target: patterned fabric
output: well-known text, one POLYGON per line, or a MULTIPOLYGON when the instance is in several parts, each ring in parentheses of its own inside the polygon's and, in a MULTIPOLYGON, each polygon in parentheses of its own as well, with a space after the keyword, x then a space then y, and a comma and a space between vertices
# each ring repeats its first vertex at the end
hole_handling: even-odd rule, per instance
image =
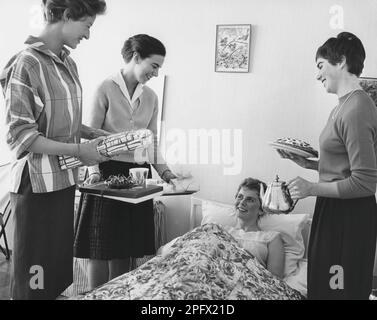
MULTIPOLYGON (((73 271, 73 284, 61 295, 68 297, 79 295, 89 290, 89 285, 87 275, 88 265, 89 259, 74 258, 73 271)), ((160 247, 166 244, 166 218, 165 205, 159 200, 154 202, 154 212, 155 234, 155 238, 156 250, 160 247)), ((135 269, 154 257, 156 255, 148 255, 141 258, 131 258, 131 270, 135 269)))
MULTIPOLYGON (((118 155, 127 151, 133 151, 140 148, 145 148, 153 143, 153 134, 150 130, 146 129, 131 131, 114 134, 107 136, 97 147, 98 152, 107 157, 112 157, 118 155)), ((69 156, 59 156, 59 164, 62 170, 75 168, 83 165, 81 161, 75 157, 69 156)))
POLYGON ((65 143, 78 143, 80 139, 82 112, 82 91, 75 63, 68 55, 70 51, 63 49, 60 58, 49 50, 38 38, 29 37, 26 43, 28 47, 16 55, 10 60, 0 76, 0 82, 4 91, 6 110, 7 142, 15 157, 12 167, 11 180, 11 192, 17 192, 20 183, 22 171, 27 160, 29 167, 32 189, 34 193, 50 192, 60 190, 75 185, 77 178, 77 170, 68 170, 62 171, 59 166, 57 157, 52 155, 31 153, 27 150, 40 135, 49 139, 65 143))
POLYGON ((207 224, 197 228, 181 237, 173 246, 173 250, 164 256, 157 256, 132 272, 123 275, 92 291, 83 296, 73 298, 82 300, 103 299, 119 300, 140 299, 175 300, 183 299, 187 300, 196 299, 224 300, 229 299, 285 299, 283 300, 304 298, 299 292, 291 288, 283 281, 275 277, 268 271, 251 255, 239 246, 232 236, 219 226, 214 224, 207 224))

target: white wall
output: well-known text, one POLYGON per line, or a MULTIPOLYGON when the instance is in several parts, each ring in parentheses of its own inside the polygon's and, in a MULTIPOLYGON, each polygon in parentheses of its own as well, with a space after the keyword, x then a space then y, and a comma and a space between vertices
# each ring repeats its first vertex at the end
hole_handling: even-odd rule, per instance
MULTIPOLYGON (((112 0, 108 3, 108 15, 98 18, 92 30, 91 40, 83 42, 73 55, 78 64, 85 93, 86 110, 96 85, 103 79, 118 69, 122 64, 120 50, 125 39, 136 33, 147 33, 160 39, 167 46, 167 56, 163 71, 167 76, 165 104, 165 123, 167 138, 172 129, 177 128, 186 133, 191 129, 241 129, 243 135, 241 156, 243 165, 236 175, 224 175, 224 166, 212 164, 202 165, 189 164, 173 165, 173 169, 190 171, 201 184, 201 196, 232 203, 236 186, 244 177, 253 176, 269 182, 278 174, 282 179, 287 180, 299 175, 314 181, 318 178, 314 172, 307 172, 288 162, 280 159, 267 142, 283 136, 302 138, 318 149, 318 137, 331 109, 336 103, 336 97, 328 95, 315 79, 316 72, 314 58, 316 49, 329 37, 337 34, 341 30, 333 30, 330 25, 330 7, 340 5, 344 10, 344 29, 353 32, 361 38, 366 48, 367 54, 364 76, 377 76, 375 33, 377 29, 377 3, 373 0, 314 1, 304 0, 196 0, 188 1, 166 0, 159 1, 151 0, 138 1, 112 0), (216 24, 242 24, 252 24, 252 35, 251 72, 246 74, 214 73, 215 34, 216 24)), ((39 0, 24 0, 10 1, 0 0, 0 65, 3 66, 11 55, 18 50, 29 33, 37 33, 35 13, 30 11, 33 5, 39 5, 39 0)), ((187 225, 188 201, 169 199, 169 231, 169 238, 185 231, 187 225)), ((313 213, 314 198, 299 201, 297 206, 299 211, 313 213)), ((177 141, 172 139, 166 143, 167 150, 177 141)))

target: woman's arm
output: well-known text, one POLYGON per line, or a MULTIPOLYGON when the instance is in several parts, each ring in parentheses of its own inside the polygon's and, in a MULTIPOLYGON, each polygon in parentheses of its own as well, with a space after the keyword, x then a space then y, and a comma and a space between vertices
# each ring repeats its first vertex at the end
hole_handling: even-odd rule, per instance
POLYGON ((90 140, 98 138, 102 136, 107 136, 111 134, 110 132, 101 129, 97 129, 84 125, 82 125, 81 128, 81 138, 85 139, 90 140))
POLYGON ((163 180, 168 183, 173 179, 177 179, 177 176, 173 174, 162 155, 160 150, 159 150, 157 134, 158 100, 157 96, 155 97, 154 112, 152 118, 147 128, 147 129, 151 130, 154 136, 154 142, 152 146, 148 148, 148 154, 149 160, 152 165, 163 180))
POLYGON ((374 195, 376 191, 377 177, 377 159, 375 150, 377 133, 377 118, 376 107, 366 94, 361 92, 355 98, 350 101, 351 105, 344 110, 344 114, 340 117, 338 125, 338 131, 348 155, 350 175, 348 178, 338 181, 337 186, 339 190, 340 198, 346 199, 349 198, 359 198, 374 195))
POLYGON ((91 165, 106 161, 109 159, 101 155, 97 150, 97 146, 104 138, 98 138, 91 141, 87 143, 76 144, 68 143, 64 143, 51 140, 39 135, 34 141, 26 150, 26 151, 35 153, 53 155, 61 155, 74 156, 80 159, 84 165, 91 165))
POLYGON ((297 177, 288 182, 288 186, 290 194, 293 200, 305 198, 311 196, 316 196, 332 198, 340 198, 340 194, 338 188, 338 182, 326 182, 316 183, 310 182, 300 177, 297 177))
MULTIPOLYGON (((376 127, 377 119, 375 107, 367 96, 362 95, 357 99, 352 100, 350 105, 337 121, 336 128, 339 137, 343 142, 348 156, 350 176, 344 179, 333 182, 313 183, 298 177, 290 181, 288 185, 292 198, 297 199, 304 198, 310 196, 320 196, 324 197, 345 199, 358 198, 374 195, 376 191, 377 175, 377 169, 376 165, 377 161, 375 151, 375 138, 377 135, 377 131, 376 127)), ((337 166, 335 158, 333 167, 337 166)), ((339 170, 343 170, 346 168, 341 168, 339 170)))
POLYGON ((284 248, 280 235, 277 235, 268 245, 268 249, 267 268, 270 272, 280 278, 284 278, 284 265, 285 255, 284 248))

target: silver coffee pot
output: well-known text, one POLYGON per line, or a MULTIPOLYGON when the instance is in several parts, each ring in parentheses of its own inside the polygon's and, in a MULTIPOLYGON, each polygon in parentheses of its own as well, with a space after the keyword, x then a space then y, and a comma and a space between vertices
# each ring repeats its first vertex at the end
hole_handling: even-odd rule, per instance
POLYGON ((275 181, 269 184, 266 191, 264 192, 262 184, 260 187, 260 193, 262 200, 262 209, 266 212, 272 214, 280 214, 282 213, 287 214, 293 210, 298 200, 293 201, 289 192, 286 182, 280 181, 277 174, 275 181))

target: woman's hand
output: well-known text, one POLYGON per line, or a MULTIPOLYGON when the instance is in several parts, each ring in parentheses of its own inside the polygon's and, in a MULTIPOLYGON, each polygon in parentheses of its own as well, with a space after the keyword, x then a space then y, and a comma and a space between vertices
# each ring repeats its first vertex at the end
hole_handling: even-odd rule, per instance
POLYGON ((101 176, 100 173, 96 172, 92 173, 89 176, 83 183, 84 187, 86 185, 88 185, 94 184, 100 181, 101 180, 101 176))
POLYGON ((105 139, 105 137, 101 137, 88 142, 79 144, 79 147, 80 151, 79 151, 77 156, 84 165, 89 166, 102 162, 108 161, 110 158, 106 157, 102 155, 97 151, 97 147, 100 142, 105 139))
POLYGON ((89 140, 95 139, 103 136, 107 136, 111 134, 113 133, 111 133, 102 129, 96 129, 91 127, 85 126, 87 125, 82 125, 81 128, 81 138, 89 140))
POLYGON ((296 178, 289 181, 287 185, 291 196, 293 200, 305 198, 313 195, 312 193, 312 189, 314 185, 314 183, 308 181, 300 177, 296 177, 296 178))
POLYGON ((101 129, 97 129, 95 130, 96 138, 104 136, 108 136, 112 134, 114 133, 112 133, 101 129))
POLYGON ((304 157, 291 153, 281 149, 277 149, 278 154, 279 152, 280 157, 284 159, 288 159, 292 161, 301 167, 307 169, 318 170, 318 162, 313 160, 310 160, 304 157))
POLYGON ((298 165, 304 168, 306 168, 307 164, 308 164, 308 160, 305 158, 283 150, 281 149, 277 149, 278 154, 279 152, 280 157, 284 159, 288 159, 294 162, 298 165))
POLYGON ((168 170, 164 172, 161 177, 164 181, 168 183, 173 182, 170 180, 177 179, 177 176, 173 174, 170 170, 168 170))

